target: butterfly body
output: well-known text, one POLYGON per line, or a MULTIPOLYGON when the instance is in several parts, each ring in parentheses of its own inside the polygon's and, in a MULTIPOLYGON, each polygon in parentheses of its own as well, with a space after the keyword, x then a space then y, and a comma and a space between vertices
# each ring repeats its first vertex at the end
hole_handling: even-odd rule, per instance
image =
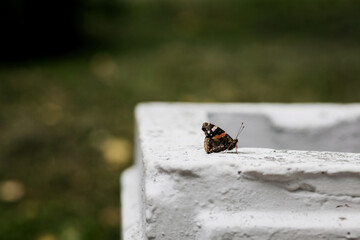
MULTIPOLYGON (((210 154, 211 153, 215 152, 220 152, 235 149, 233 148, 237 147, 238 139, 234 139, 229 136, 224 130, 213 124, 206 122, 205 121, 202 125, 202 129, 205 133, 204 146, 206 153, 210 154)), ((243 124, 241 129, 242 131, 243 126, 243 124)))

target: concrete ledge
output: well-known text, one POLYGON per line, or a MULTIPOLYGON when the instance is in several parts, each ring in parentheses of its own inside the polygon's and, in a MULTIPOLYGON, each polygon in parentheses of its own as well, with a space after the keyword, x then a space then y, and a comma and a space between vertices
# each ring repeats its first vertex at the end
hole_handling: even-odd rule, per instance
POLYGON ((359 213, 348 209, 346 211, 333 209, 333 211, 290 212, 286 211, 260 211, 232 213, 225 212, 215 213, 202 213, 199 217, 199 221, 204 223, 198 239, 264 239, 297 239, 302 240, 307 239, 311 240, 318 239, 359 239, 360 231, 359 227, 360 217, 359 213), (328 229, 325 233, 324 229, 328 229))
POLYGON ((360 239, 360 232, 356 224, 360 222, 360 153, 360 104, 340 105, 304 104, 182 104, 150 103, 139 105, 136 110, 138 141, 138 148, 135 168, 124 173, 123 178, 123 236, 125 240, 136 239, 323 239, 360 239), (216 123, 234 137, 241 122, 245 121, 246 129, 239 139, 238 155, 234 152, 211 154, 206 154, 203 148, 204 137, 200 125, 205 121, 216 123), (291 143, 299 135, 302 140, 291 143))
POLYGON ((121 179, 122 193, 121 197, 122 209, 121 216, 123 220, 122 225, 123 239, 146 239, 144 233, 141 218, 141 210, 142 202, 141 204, 140 185, 140 173, 136 167, 131 167, 125 171, 122 175, 121 179))

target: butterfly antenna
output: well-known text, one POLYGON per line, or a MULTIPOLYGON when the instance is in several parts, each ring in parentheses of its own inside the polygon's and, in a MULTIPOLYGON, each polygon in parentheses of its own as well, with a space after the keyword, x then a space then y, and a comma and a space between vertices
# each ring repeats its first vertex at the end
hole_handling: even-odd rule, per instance
MULTIPOLYGON (((242 122, 237 135, 236 138, 237 140, 240 134, 243 130, 245 127, 243 122, 242 122)), ((238 143, 236 143, 236 152, 237 154, 238 143)))
POLYGON ((238 137, 245 127, 243 122, 242 122, 237 135, 236 134, 236 139, 238 139, 238 137))
MULTIPOLYGON (((245 127, 243 122, 242 122, 237 135, 236 138, 237 140, 238 138, 238 137, 245 127)), ((231 145, 225 150, 224 154, 225 153, 229 150, 229 149, 231 145)), ((237 149, 238 147, 236 142, 236 144, 236 152, 237 154, 237 149)))

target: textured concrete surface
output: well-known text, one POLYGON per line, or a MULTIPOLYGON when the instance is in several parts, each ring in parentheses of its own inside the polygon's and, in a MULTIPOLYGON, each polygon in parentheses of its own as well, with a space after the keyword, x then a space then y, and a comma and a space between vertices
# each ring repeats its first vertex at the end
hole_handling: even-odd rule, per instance
POLYGON ((123 239, 248 239, 360 239, 360 160, 359 133, 360 105, 278 104, 182 104, 150 103, 139 105, 136 110, 138 147, 135 167, 125 172, 122 178, 123 190, 122 197, 123 239), (247 126, 239 138, 239 147, 237 155, 234 151, 207 155, 203 148, 203 133, 200 125, 205 121, 216 123, 234 137, 242 121, 247 126))

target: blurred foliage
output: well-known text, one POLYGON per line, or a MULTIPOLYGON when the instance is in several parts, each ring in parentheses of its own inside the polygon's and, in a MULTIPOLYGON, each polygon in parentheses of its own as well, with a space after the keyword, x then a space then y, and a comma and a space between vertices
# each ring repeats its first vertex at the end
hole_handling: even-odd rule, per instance
MULTIPOLYGON (((340 1, 308 0, 300 2, 280 0, 170 1, 99 1, 92 0, 60 5, 61 14, 42 8, 28 15, 22 15, 21 1, 8 2, 17 15, 13 15, 9 12, 1 17, 1 24, 8 24, 4 31, 9 40, 1 46, 10 54, 1 56, 0 78, 0 239, 14 240, 25 239, 46 240, 119 239, 119 173, 131 163, 134 123, 133 111, 136 104, 143 101, 250 102, 355 102, 360 100, 360 14, 360 2, 347 0, 340 1), (62 34, 70 41, 62 41, 62 34), (70 17, 66 15, 68 8, 70 17)), ((48 4, 36 0, 30 10, 48 4)))

